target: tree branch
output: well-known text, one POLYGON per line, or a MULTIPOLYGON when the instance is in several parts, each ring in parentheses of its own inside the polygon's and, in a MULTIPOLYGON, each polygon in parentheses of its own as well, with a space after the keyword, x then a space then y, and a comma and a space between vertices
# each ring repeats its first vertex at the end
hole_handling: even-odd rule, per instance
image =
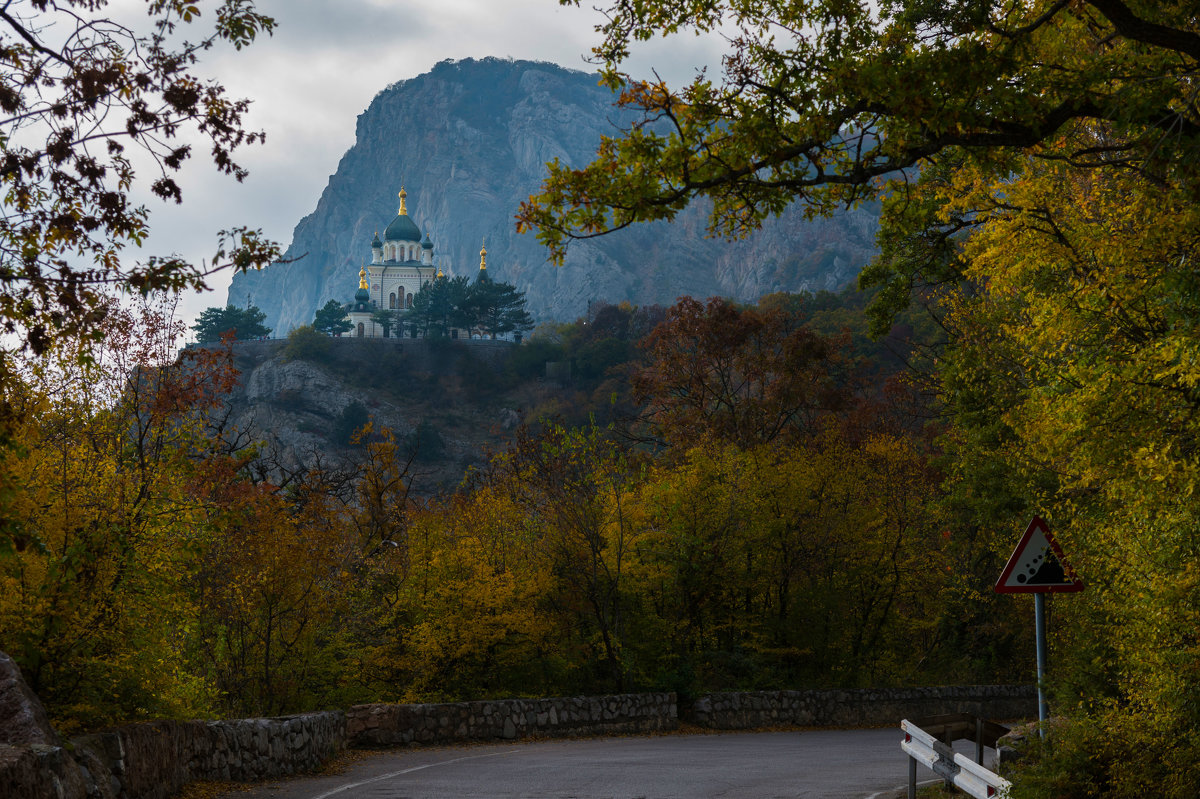
POLYGON ((1167 49, 1187 55, 1200 62, 1200 35, 1188 31, 1166 26, 1137 17, 1122 0, 1086 0, 1087 3, 1099 11, 1113 26, 1120 35, 1132 40, 1167 49))

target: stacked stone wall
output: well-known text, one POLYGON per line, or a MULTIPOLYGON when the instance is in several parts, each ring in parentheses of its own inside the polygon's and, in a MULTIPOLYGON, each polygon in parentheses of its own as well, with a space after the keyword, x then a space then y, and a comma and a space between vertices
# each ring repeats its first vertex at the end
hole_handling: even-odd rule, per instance
POLYGON ((162 799, 173 794, 186 782, 200 780, 249 781, 278 777, 311 770, 345 748, 345 718, 342 712, 323 712, 275 718, 200 722, 154 722, 131 725, 106 733, 79 737, 72 741, 77 757, 84 751, 101 764, 106 780, 92 776, 92 782, 108 782, 114 796, 162 799))
POLYGON ((177 793, 187 782, 200 780, 257 781, 312 770, 345 748, 345 715, 338 711, 275 718, 204 722, 152 722, 125 726, 109 732, 77 737, 67 746, 36 745, 25 747, 0 746, 0 796, 29 799, 164 799, 177 793))
POLYGON ((1032 686, 942 686, 936 687, 878 689, 739 692, 707 694, 695 701, 685 719, 700 726, 716 729, 749 729, 778 725, 861 727, 896 725, 900 720, 952 713, 967 713, 994 720, 1036 717, 1036 689, 1032 686))
POLYGON ((463 702, 459 703, 402 705, 376 704, 356 706, 347 711, 347 737, 353 747, 373 747, 420 743, 444 743, 487 740, 509 740, 533 735, 550 737, 647 732, 675 729, 678 724, 676 695, 672 693, 657 693, 566 698, 463 702))
POLYGON ((76 738, 64 746, 46 721, 38 703, 17 675, 5 680, 0 672, 0 687, 18 702, 10 718, 27 718, 23 731, 0 739, 0 796, 27 799, 165 799, 191 780, 255 781, 311 770, 347 747, 374 747, 585 735, 654 732, 677 728, 680 719, 713 729, 749 729, 782 725, 853 727, 898 725, 900 719, 963 712, 996 720, 1036 717, 1036 690, 1031 686, 983 686, 827 691, 783 691, 707 694, 681 715, 675 693, 406 705, 364 704, 344 712, 312 713, 271 719, 143 723, 76 738))

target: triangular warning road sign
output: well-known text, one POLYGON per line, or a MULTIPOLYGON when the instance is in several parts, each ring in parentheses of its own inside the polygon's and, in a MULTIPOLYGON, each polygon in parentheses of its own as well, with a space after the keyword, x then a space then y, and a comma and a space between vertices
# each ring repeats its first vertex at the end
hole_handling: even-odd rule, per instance
POLYGON ((1045 521, 1035 515, 1003 570, 993 590, 1000 593, 1076 592, 1083 589, 1083 584, 1067 562, 1061 548, 1052 535, 1045 521))

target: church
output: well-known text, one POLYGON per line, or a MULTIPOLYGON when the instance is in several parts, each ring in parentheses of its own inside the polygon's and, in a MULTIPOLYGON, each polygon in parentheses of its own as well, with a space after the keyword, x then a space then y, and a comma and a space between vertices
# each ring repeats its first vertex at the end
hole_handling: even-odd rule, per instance
MULTIPOLYGON (((352 325, 350 336, 376 338, 385 336, 384 326, 371 318, 379 310, 404 311, 411 308, 414 296, 433 279, 446 276, 434 264, 434 246, 428 234, 423 235, 407 213, 407 192, 401 186, 398 215, 385 227, 382 242, 377 231, 371 245, 371 261, 359 270, 359 288, 347 312, 352 325)), ((486 246, 480 250, 480 279, 486 280, 486 246)), ((458 339, 460 331, 452 330, 451 336, 458 339)))

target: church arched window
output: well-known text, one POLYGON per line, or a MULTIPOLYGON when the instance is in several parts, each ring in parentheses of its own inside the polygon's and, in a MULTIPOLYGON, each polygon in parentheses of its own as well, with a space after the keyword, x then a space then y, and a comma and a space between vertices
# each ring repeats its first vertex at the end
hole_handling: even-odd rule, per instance
POLYGON ((408 293, 406 301, 406 308, 412 308, 413 302, 413 297, 412 293, 408 293))
POLYGON ((357 329, 357 337, 365 337, 365 327, 363 322, 359 322, 357 329))
POLYGON ((392 292, 389 296, 389 309, 394 309, 398 306, 396 304, 397 296, 395 292, 392 292))

